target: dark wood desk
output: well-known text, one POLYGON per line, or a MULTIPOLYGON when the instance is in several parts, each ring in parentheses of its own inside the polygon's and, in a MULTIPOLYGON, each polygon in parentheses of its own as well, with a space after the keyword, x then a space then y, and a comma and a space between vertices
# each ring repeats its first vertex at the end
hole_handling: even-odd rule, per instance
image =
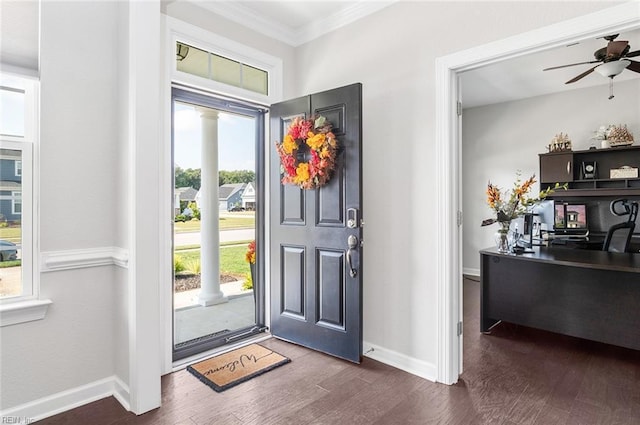
POLYGON ((568 335, 640 350, 640 254, 613 253, 574 249, 550 248, 535 248, 533 254, 499 254, 495 249, 481 250, 481 331, 486 332, 500 320, 568 335))

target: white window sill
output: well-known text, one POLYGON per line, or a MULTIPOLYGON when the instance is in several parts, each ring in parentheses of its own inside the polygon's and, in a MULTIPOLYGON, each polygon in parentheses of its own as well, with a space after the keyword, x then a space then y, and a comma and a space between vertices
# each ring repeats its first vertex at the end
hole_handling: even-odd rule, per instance
POLYGON ((50 300, 29 300, 27 301, 23 301, 0 305, 0 327, 8 326, 21 323, 43 319, 45 317, 48 307, 53 302, 50 300))

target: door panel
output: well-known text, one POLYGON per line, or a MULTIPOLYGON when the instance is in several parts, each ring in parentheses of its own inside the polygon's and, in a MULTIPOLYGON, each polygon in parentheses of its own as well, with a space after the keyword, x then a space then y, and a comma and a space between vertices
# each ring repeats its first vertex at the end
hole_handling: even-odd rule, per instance
POLYGON ((302 247, 282 246, 282 253, 281 257, 282 261, 281 270, 281 274, 282 278, 280 284, 282 298, 280 303, 281 307, 281 314, 285 314, 300 319, 305 320, 305 289, 304 285, 305 279, 305 264, 304 259, 306 250, 302 247))
POLYGON ((296 186, 288 185, 280 185, 280 200, 281 224, 297 225, 305 225, 305 200, 303 191, 296 186))
POLYGON ((345 330, 345 308, 344 301, 345 297, 344 264, 344 253, 340 251, 334 251, 317 249, 317 254, 318 274, 317 272, 318 291, 317 295, 319 312, 318 317, 318 325, 327 327, 343 331, 345 330))
MULTIPOLYGON (((344 227, 345 201, 345 186, 344 173, 342 167, 338 167, 335 171, 332 180, 336 180, 337 184, 323 187, 315 192, 317 209, 315 215, 317 219, 316 226, 335 227, 344 227)), ((338 163, 340 166, 344 161, 343 154, 339 154, 338 163)))
POLYGON ((361 288, 362 280, 361 229, 359 219, 353 228, 347 227, 347 209, 357 209, 361 218, 361 84, 348 86, 272 105, 271 111, 271 142, 282 141, 291 120, 297 116, 308 117, 315 114, 322 115, 332 124, 339 146, 334 173, 326 186, 312 190, 304 190, 292 185, 282 186, 279 157, 274 147, 270 147, 271 169, 271 251, 272 255, 271 282, 271 331, 274 336, 356 362, 360 361, 362 346, 361 288), (350 236, 357 241, 348 254, 347 240, 350 236), (347 258, 351 258, 356 273, 351 276, 347 258))

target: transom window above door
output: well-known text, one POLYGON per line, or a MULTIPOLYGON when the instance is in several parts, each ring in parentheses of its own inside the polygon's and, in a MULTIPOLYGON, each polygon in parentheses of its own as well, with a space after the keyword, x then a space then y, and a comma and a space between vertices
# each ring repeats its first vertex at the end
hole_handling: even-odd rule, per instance
POLYGON ((264 95, 268 95, 268 72, 250 65, 222 56, 192 46, 178 41, 176 44, 176 70, 218 82, 247 90, 264 95))

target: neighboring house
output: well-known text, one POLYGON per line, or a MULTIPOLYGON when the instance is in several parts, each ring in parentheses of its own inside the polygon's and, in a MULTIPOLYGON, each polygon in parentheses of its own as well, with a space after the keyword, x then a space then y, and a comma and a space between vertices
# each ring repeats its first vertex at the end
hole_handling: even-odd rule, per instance
POLYGON ((9 149, 0 149, 0 221, 17 222, 21 221, 22 203, 22 164, 20 151, 9 149))
POLYGON ((235 183, 233 184, 224 184, 219 187, 219 211, 228 211, 232 209, 235 205, 242 206, 242 195, 247 185, 246 183, 235 183))
POLYGON ((174 188, 174 214, 176 215, 182 213, 180 205, 181 201, 192 202, 196 201, 196 197, 199 192, 195 189, 191 187, 183 187, 179 188, 174 188))
POLYGON ((256 206, 256 182, 251 182, 247 184, 247 185, 242 195, 242 207, 246 210, 254 211, 256 206))

